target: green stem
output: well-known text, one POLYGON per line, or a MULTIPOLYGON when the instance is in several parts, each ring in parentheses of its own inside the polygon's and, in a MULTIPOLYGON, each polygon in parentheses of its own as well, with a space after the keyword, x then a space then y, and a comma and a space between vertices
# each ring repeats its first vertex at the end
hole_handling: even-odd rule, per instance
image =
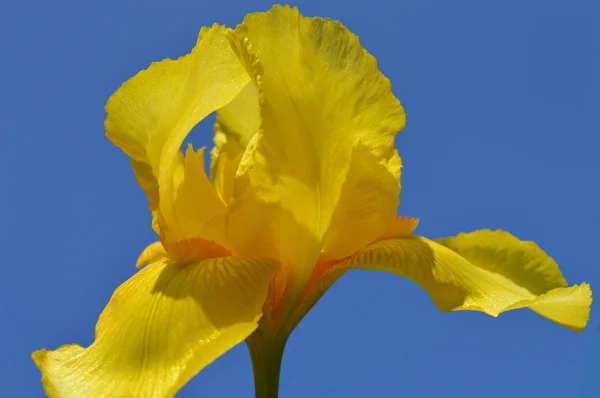
POLYGON ((259 329, 246 339, 247 345, 251 356, 254 375, 255 389, 255 398, 278 398, 278 390, 281 364, 285 345, 285 339, 279 339, 274 336, 269 336, 259 329))

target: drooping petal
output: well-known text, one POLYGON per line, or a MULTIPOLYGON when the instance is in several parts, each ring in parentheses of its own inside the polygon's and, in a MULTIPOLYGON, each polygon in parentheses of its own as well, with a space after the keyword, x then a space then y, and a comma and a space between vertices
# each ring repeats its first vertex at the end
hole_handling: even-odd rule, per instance
POLYGON ((40 350, 31 355, 43 374, 42 380, 47 394, 52 397, 171 397, 194 375, 236 344, 241 342, 256 329, 274 267, 272 263, 248 258, 226 257, 209 259, 184 266, 163 260, 146 266, 117 289, 97 322, 95 342, 87 349, 75 344, 63 346, 54 351, 40 350))
POLYGON ((541 295, 552 289, 560 287, 567 287, 567 283, 560 270, 557 263, 542 250, 534 241, 522 241, 505 231, 480 230, 469 233, 461 233, 456 236, 438 239, 435 242, 450 249, 478 267, 494 273, 501 274, 536 295, 541 295))
POLYGON ((250 254, 271 252, 274 257, 294 265, 294 271, 307 277, 318 256, 334 259, 345 257, 377 237, 393 219, 398 201, 401 162, 393 145, 395 133, 403 128, 405 121, 404 111, 391 91, 390 83, 378 70, 375 59, 362 48, 357 38, 338 22, 301 16, 296 8, 275 6, 268 13, 249 14, 231 37, 232 44, 258 87, 261 121, 259 133, 251 139, 237 171, 229 219, 229 236, 237 251, 250 254))
POLYGON ((260 121, 258 97, 258 92, 254 84, 248 84, 233 101, 217 111, 214 142, 215 146, 211 152, 211 180, 220 196, 226 204, 229 200, 233 192, 233 182, 241 157, 253 135, 258 132, 260 121))
MULTIPOLYGON (((235 55, 226 37, 227 28, 216 25, 211 28, 203 28, 199 34, 198 41, 191 53, 176 60, 168 59, 155 63, 126 82, 111 97, 106 105, 107 117, 105 126, 108 138, 132 158, 132 165, 139 184, 146 192, 154 218, 153 225, 162 236, 173 234, 168 240, 176 240, 190 236, 190 225, 177 215, 181 210, 175 202, 184 176, 191 174, 183 170, 189 166, 180 151, 180 147, 188 132, 204 117, 233 100, 251 80, 235 55)), ((207 212, 214 210, 203 201, 213 202, 217 195, 209 185, 206 190, 195 197, 194 212, 207 212)), ((198 171, 193 171, 193 179, 201 178, 198 171)), ((186 214, 191 214, 191 208, 186 214)))
POLYGON ((440 311, 467 310, 478 310, 494 316, 512 309, 528 307, 547 318, 576 331, 582 331, 588 320, 591 301, 591 291, 588 283, 568 287, 556 263, 533 242, 524 242, 503 231, 476 231, 435 242, 419 236, 383 240, 375 242, 338 266, 348 269, 355 268, 388 271, 413 280, 426 290, 440 311))

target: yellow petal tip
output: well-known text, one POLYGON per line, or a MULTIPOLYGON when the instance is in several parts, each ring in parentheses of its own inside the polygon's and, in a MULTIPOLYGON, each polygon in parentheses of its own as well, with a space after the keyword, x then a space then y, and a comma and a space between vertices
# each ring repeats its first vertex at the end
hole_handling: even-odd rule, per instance
POLYGON ((531 309, 541 315, 561 325, 578 332, 582 332, 589 321, 590 309, 592 301, 592 291, 589 283, 580 283, 582 284, 566 288, 556 288, 543 295, 539 296, 529 307, 531 309))
POLYGON ((162 243, 158 241, 151 244, 146 247, 140 255, 136 263, 136 268, 141 268, 145 265, 155 261, 161 258, 166 256, 162 243))
POLYGON ((35 351, 31 354, 31 358, 39 369, 41 367, 48 351, 46 349, 43 349, 35 351))

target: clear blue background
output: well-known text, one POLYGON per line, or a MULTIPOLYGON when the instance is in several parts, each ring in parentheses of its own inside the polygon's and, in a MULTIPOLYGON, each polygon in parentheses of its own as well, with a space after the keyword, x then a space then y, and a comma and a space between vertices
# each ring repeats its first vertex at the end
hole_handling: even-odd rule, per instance
MULTIPOLYGON (((587 281, 600 290, 600 266, 598 258, 600 212, 598 115, 600 86, 600 3, 571 1, 372 1, 299 1, 301 13, 337 18, 359 36, 364 46, 375 55, 406 109, 409 123, 396 142, 404 161, 401 213, 421 217, 419 233, 433 238, 484 227, 507 229, 522 239, 534 239, 558 261, 569 283, 587 281)), ((137 187, 126 156, 103 136, 104 102, 122 82, 155 60, 183 55, 194 45, 199 27, 217 22, 235 26, 247 12, 269 9, 271 3, 263 1, 31 1, 1 0, 0 5, 0 148, 2 285, 0 289, 0 394, 5 397, 42 397, 40 374, 29 357, 32 350, 69 343, 91 344, 96 319, 116 287, 134 273, 136 256, 154 238, 144 193, 137 187)), ((389 274, 349 272, 325 297, 293 333, 284 356, 280 397, 600 397, 600 304, 594 303, 588 329, 580 335, 524 310, 503 314, 497 319, 473 312, 439 314, 425 293, 411 282, 389 274)), ((253 393, 251 366, 245 346, 240 345, 212 364, 182 390, 179 397, 251 397, 253 393)), ((211 145, 210 120, 190 135, 195 145, 211 145)))

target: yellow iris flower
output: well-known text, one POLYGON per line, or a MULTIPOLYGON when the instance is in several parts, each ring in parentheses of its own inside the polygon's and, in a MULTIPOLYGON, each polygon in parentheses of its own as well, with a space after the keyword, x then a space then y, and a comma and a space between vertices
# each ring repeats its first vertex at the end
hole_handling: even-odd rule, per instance
POLYGON ((218 24, 202 29, 191 53, 178 59, 155 63, 123 84, 107 101, 106 136, 129 156, 138 182, 149 199, 154 228, 161 240, 144 249, 137 264, 144 267, 117 289, 97 322, 95 341, 91 346, 65 345, 54 351, 41 350, 32 354, 47 394, 54 397, 172 397, 189 379, 236 344, 246 340, 253 360, 257 397, 276 397, 281 357, 287 337, 313 305, 346 270, 359 268, 385 271, 409 278, 426 290, 440 311, 477 310, 495 317, 502 312, 526 307, 563 326, 581 332, 588 320, 592 294, 588 283, 569 287, 555 262, 534 243, 521 241, 507 232, 482 230, 433 241, 413 233, 419 220, 395 216, 399 201, 401 160, 394 146, 394 135, 405 126, 405 114, 387 79, 379 72, 375 59, 361 47, 358 38, 336 21, 301 16, 296 8, 276 6, 266 13, 250 13, 234 31, 218 24), (215 147, 211 153, 211 179, 204 172, 203 148, 179 150, 187 134, 199 121, 216 110, 215 147))

